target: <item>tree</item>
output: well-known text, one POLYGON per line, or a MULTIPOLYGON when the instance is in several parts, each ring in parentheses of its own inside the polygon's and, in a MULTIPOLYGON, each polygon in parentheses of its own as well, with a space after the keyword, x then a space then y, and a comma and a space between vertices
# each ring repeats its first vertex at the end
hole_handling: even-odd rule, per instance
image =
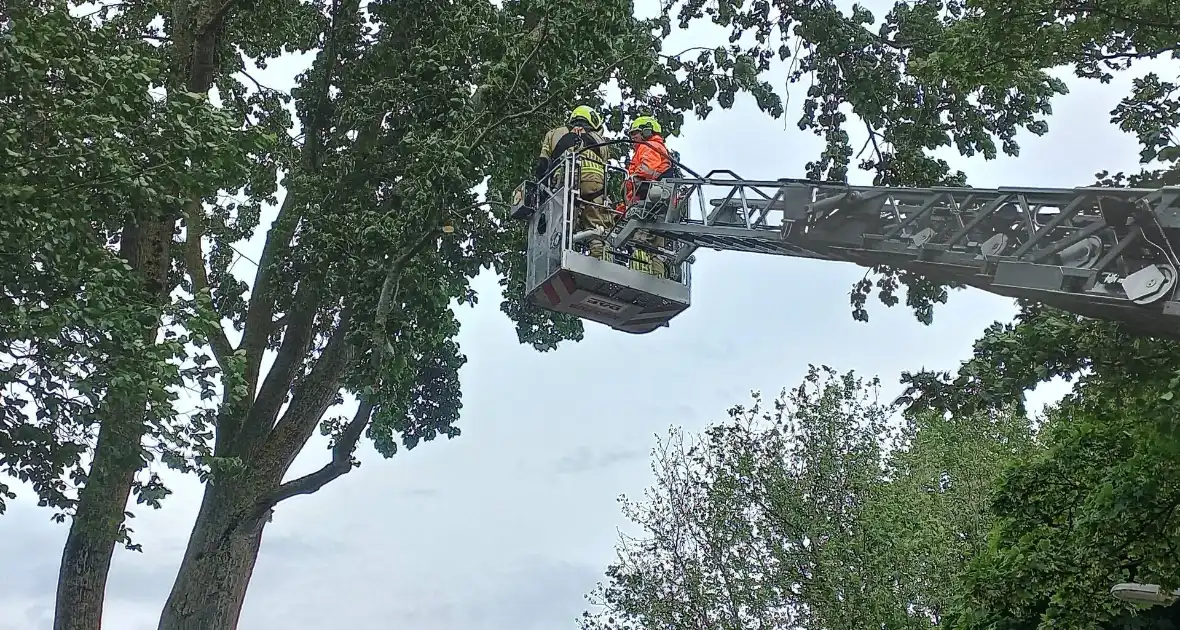
POLYGON ((997 519, 988 549, 974 561, 966 581, 967 592, 955 628, 1043 628, 1063 626, 1083 628, 1175 628, 1180 618, 1176 608, 1159 608, 1133 617, 1129 607, 1106 594, 1115 583, 1132 581, 1163 584, 1169 590, 1180 586, 1180 569, 1177 565, 1175 510, 1180 503, 1177 437, 1172 426, 1177 410, 1172 396, 1175 376, 1166 372, 1153 378, 1098 367, 1053 411, 1045 431, 1043 450, 1005 473, 993 506, 997 519))
POLYGON ((1076 378, 1072 393, 1050 413, 1037 453, 1004 473, 992 509, 996 519, 987 548, 974 560, 964 582, 962 598, 953 614, 955 628, 1044 628, 1061 626, 1088 628, 1174 628, 1178 620, 1176 606, 1133 615, 1130 607, 1106 595, 1113 584, 1128 581, 1180 585, 1180 568, 1175 565, 1175 488, 1180 475, 1175 466, 1179 454, 1173 426, 1177 411, 1174 392, 1180 383, 1178 343, 1134 336, 1115 323, 1089 320, 1026 304, 1015 323, 992 326, 976 344, 975 354, 954 376, 923 373, 907 375, 912 387, 906 399, 912 409, 987 409, 1018 398, 1028 387, 1055 375, 1076 378))
MULTIPOLYGON (((908 399, 924 407, 965 409, 1005 404, 1038 383, 1057 376, 1076 380, 1073 393, 1051 417, 1044 454, 1007 474, 995 507, 999 520, 990 552, 979 558, 970 576, 971 596, 964 606, 962 627, 1046 627, 1050 624, 1086 627, 1144 627, 1176 613, 1161 609, 1131 620, 1126 607, 1103 595, 1114 582, 1125 580, 1176 582, 1177 569, 1162 558, 1175 557, 1152 545, 1170 534, 1154 533, 1172 526, 1165 516, 1173 502, 1164 489, 1148 497, 1151 488, 1168 488, 1175 483, 1175 443, 1166 427, 1174 416, 1171 399, 1180 347, 1173 341, 1137 338, 1117 324, 1088 320, 1026 303, 1014 323, 992 326, 976 344, 975 355, 955 375, 923 373, 905 375, 911 386, 908 399)), ((955 26, 958 53, 949 47, 931 62, 930 70, 962 82, 1003 83, 1030 68, 1071 65, 1077 76, 1107 81, 1137 61, 1175 54, 1180 38, 1166 2, 976 4, 955 26)), ((1098 173, 1099 186, 1174 184, 1177 180, 1175 128, 1180 121, 1175 85, 1151 73, 1133 83, 1132 91, 1111 113, 1113 123, 1138 137, 1146 170, 1134 175, 1098 173)))
POLYGON ((870 487, 881 476, 880 452, 887 409, 874 400, 875 382, 866 383, 850 374, 839 375, 829 368, 812 368, 804 383, 765 406, 757 393, 750 407, 736 406, 729 411, 729 419, 687 442, 682 432, 674 429, 656 450, 653 465, 656 480, 642 504, 623 499, 624 515, 644 529, 645 538, 620 541, 618 562, 607 568, 607 581, 590 598, 601 610, 582 618, 586 629, 642 628, 723 629, 798 627, 810 620, 810 611, 800 607, 812 585, 824 579, 820 560, 830 541, 855 519, 870 487))
MULTIPOLYGON (((976 345, 975 356, 954 375, 907 374, 912 389, 906 402, 962 415, 1013 404, 1021 406, 1024 391, 1054 376, 1072 378, 1085 374, 1074 394, 1111 407, 1101 414, 1093 407, 1080 416, 1076 402, 1068 402, 1055 418, 1071 418, 1085 428, 1067 438, 1051 436, 1044 460, 1012 473, 1023 482, 1004 489, 997 511, 1005 521, 995 534, 1018 551, 981 558, 980 589, 970 610, 985 620, 1003 623, 1082 623, 1080 616, 1062 613, 1066 608, 1093 613, 1084 623, 1135 624, 1115 614, 1125 609, 1102 597, 1118 563, 1140 563, 1138 552, 1095 546, 1094 541, 1070 534, 1074 525, 1056 523, 1060 515, 1086 509, 1087 518, 1103 523, 1102 536, 1114 536, 1117 523, 1158 523, 1157 509, 1168 509, 1169 501, 1143 498, 1138 510, 1117 519, 1094 509, 1111 501, 1108 492, 1134 493, 1139 480, 1166 485, 1173 483, 1170 467, 1151 458, 1170 459, 1170 439, 1150 434, 1151 428, 1170 421, 1174 412, 1156 397, 1170 395, 1177 359, 1175 342, 1137 338, 1116 324, 1088 320, 1026 303, 1015 323, 991 327, 976 345), (1076 494, 1054 493, 1040 487, 1051 469, 1059 479, 1068 479, 1076 494), (1019 571, 1032 571, 1041 579, 1013 598, 1012 585, 1029 576, 1019 571), (1134 471, 1108 458, 1117 453, 1132 458, 1134 471), (1054 577, 1070 583, 1068 597, 1047 581, 1054 577), (1063 568, 1061 576, 1043 570, 1046 565, 1063 568), (1090 456, 1090 447, 1101 451, 1102 457, 1090 456), (1119 419, 1135 423, 1135 429, 1124 426, 1119 419)), ((1135 62, 1175 54, 1180 42, 1168 2, 989 2, 972 3, 922 3, 894 13, 905 19, 883 29, 879 42, 897 50, 926 102, 932 81, 945 87, 940 105, 948 105, 947 95, 968 87, 982 98, 983 111, 1005 112, 993 120, 1006 152, 1015 153, 1012 122, 1042 134, 1046 129, 1035 117, 1064 86, 1045 75, 1045 69, 1071 65, 1077 76, 1106 81, 1135 62)), ((1132 92, 1113 110, 1111 122, 1140 139, 1145 170, 1135 175, 1098 173, 1100 186, 1175 184, 1178 151, 1174 130, 1180 119, 1175 84, 1152 73, 1133 82, 1132 92)), ((1153 569, 1158 580, 1174 580, 1175 574, 1162 566, 1153 569)), ((882 114, 900 126, 916 117, 895 117, 892 110, 882 114)), ((959 151, 970 156, 977 148, 959 143, 959 151)), ((977 121, 974 116, 952 116, 959 121, 977 121)), ((1159 550, 1143 552, 1144 557, 1158 557, 1159 550)))
MULTIPOLYGON (((1171 437, 1150 434, 1175 417, 1170 405, 1177 356, 1173 342, 1135 338, 1117 324, 1092 321, 1025 303, 1017 322, 992 326, 976 346, 976 355, 954 375, 907 374, 912 389, 904 400, 915 413, 953 411, 959 418, 1022 403, 1026 389, 1052 377, 1086 375, 1075 390, 1091 407, 1070 400, 1055 414, 1053 427, 1064 426, 1067 416, 1080 424, 1059 437, 1051 430, 1045 451, 1006 477, 997 506, 996 542, 969 575, 970 594, 962 610, 964 627, 1029 628, 1041 624, 1128 627, 1175 613, 1160 610, 1134 621, 1103 595, 1109 584, 1099 584, 1131 571, 1166 582, 1176 580, 1160 549, 1145 541, 1171 524, 1159 516, 1172 505, 1166 496, 1146 497, 1144 488, 1170 487, 1174 480, 1169 466, 1157 466, 1163 458, 1175 459, 1171 437), (1115 530, 1125 519, 1148 533, 1147 538, 1115 530), (1071 491, 1047 490, 1043 485, 1055 477, 1071 491), (1137 496, 1140 509, 1116 518, 1137 496), (1066 581, 1061 593, 1051 579, 1066 581)), ((807 111, 822 113, 811 124, 832 130, 822 167, 849 162, 837 103, 844 102, 870 127, 871 143, 889 135, 893 148, 875 152, 879 182, 892 183, 914 176, 915 184, 938 172, 922 149, 951 139, 963 154, 996 154, 990 134, 1001 137, 1004 152, 1015 153, 1014 131, 1022 126, 1038 134, 1048 130, 1037 115, 1047 113, 1049 99, 1065 89, 1044 70, 1071 64, 1079 76, 1105 80, 1134 61, 1174 53, 1179 43, 1167 3, 926 2, 895 8, 875 35, 860 28, 870 17, 858 8, 848 20, 829 5, 810 5, 813 15, 826 13, 827 48, 819 47, 799 65, 823 71, 807 111), (905 70, 891 81, 885 75, 900 66, 905 70)), ((1098 174, 1104 185, 1175 183, 1177 105, 1174 85, 1151 74, 1135 83, 1133 91, 1112 113, 1114 123, 1140 137, 1145 165, 1155 160, 1163 167, 1131 176, 1098 174)), ((756 2, 745 12, 725 3, 717 11, 738 30, 773 31, 779 22, 794 29, 798 7, 756 2), (787 12, 787 19, 773 19, 772 10, 787 12)), ((857 309, 873 285, 866 280, 852 295, 857 309)), ((888 297, 898 283, 887 277, 877 285, 888 297)), ((918 285, 906 281, 913 299, 918 285)), ((1175 536, 1166 530, 1155 542, 1175 536)))
MULTIPOLYGON (((446 5, 424 2, 334 3, 329 9, 325 43, 294 97, 305 137, 275 224, 271 228, 248 299, 214 267, 208 284, 215 304, 227 305, 219 314, 242 327, 242 342, 234 354, 214 330, 209 344, 226 380, 245 385, 220 401, 214 457, 232 467, 209 483, 184 561, 162 617, 161 628, 221 628, 235 624, 266 521, 278 502, 317 490, 350 470, 356 442, 366 433, 384 455, 436 438, 458 436, 458 370, 464 359, 453 339, 459 328, 450 304, 475 302, 468 279, 490 265, 518 282, 523 239, 498 202, 534 161, 537 138, 577 100, 603 104, 595 92, 608 78, 618 79, 628 100, 613 109, 608 120, 618 128, 625 108, 676 112, 701 106, 711 98, 692 83, 725 71, 700 62, 686 77, 669 74, 654 31, 663 24, 635 20, 630 2, 493 3, 474 0, 446 5), (283 475, 317 426, 334 439, 330 462, 309 476, 283 482, 283 475), (341 390, 359 399, 351 419, 322 419, 327 409, 341 400, 341 390), (663 85, 671 96, 663 106, 643 102, 654 85, 663 85), (278 353, 269 374, 260 375, 261 358, 268 349, 278 353), (479 203, 471 190, 487 178, 490 203, 479 203)), ((546 349, 580 333, 580 322, 569 317, 548 321, 510 297, 504 308, 518 318, 522 340, 546 349)), ((205 291, 197 255, 187 263, 195 292, 205 291)))
MULTIPOLYGON (((1026 389, 1056 376, 1076 380, 1072 394, 1051 417, 1043 454, 1006 474, 995 508, 998 520, 990 550, 978 559, 969 576, 970 593, 956 627, 1032 628, 1067 625, 1071 627, 1174 627, 1176 611, 1161 608, 1132 618, 1126 606, 1105 595, 1112 583, 1129 580, 1174 584, 1180 572, 1170 563, 1175 553, 1156 546, 1171 537, 1170 508, 1175 503, 1167 490, 1176 483, 1172 396, 1180 347, 1171 340, 1137 338, 1118 324, 1092 321, 1027 303, 1012 324, 991 326, 976 344, 974 356, 953 375, 924 373, 905 375, 911 386, 908 399, 928 408, 988 407, 1016 400, 1026 389)), ((1166 2, 1110 3, 978 3, 956 27, 961 55, 948 49, 930 68, 956 80, 992 83, 997 74, 1011 76, 1027 68, 1070 65, 1078 76, 1106 81, 1138 60, 1174 55, 1180 39, 1166 2)), ((1098 173, 1099 186, 1155 186, 1176 183, 1178 150, 1174 130, 1180 119, 1175 85, 1151 73, 1133 82, 1132 92, 1113 110, 1111 122, 1139 138, 1145 170, 1133 175, 1098 173)))
MULTIPOLYGON (((717 54, 790 61, 789 83, 809 82, 799 126, 826 138, 826 150, 808 166, 808 178, 846 178, 854 157, 846 125, 864 125, 870 140, 855 153, 859 168, 873 173, 875 184, 919 186, 966 184, 965 173, 951 172, 948 164, 929 155, 930 150, 952 146, 963 156, 1019 155, 1016 134, 1022 129, 1038 135, 1047 134, 1052 98, 1068 92, 1066 85, 1047 71, 1060 66, 1072 66, 1077 76, 1105 81, 1134 62, 1174 54, 1180 44, 1169 2, 1128 0, 1093 2, 923 0, 919 2, 896 2, 875 26, 875 15, 859 4, 846 15, 832 1, 801 3, 772 0, 754 2, 687 0, 676 4, 682 17, 706 15, 732 30, 731 44, 717 54)), ((1180 182, 1174 166, 1180 154, 1173 131, 1180 119, 1175 83, 1151 74, 1135 82, 1134 90, 1112 113, 1112 122, 1142 140, 1144 164, 1154 161, 1162 168, 1147 171, 1129 181, 1180 182)), ((906 302, 923 322, 931 321, 934 304, 945 302, 949 288, 910 273, 877 266, 854 286, 851 299, 855 319, 867 320, 866 300, 874 290, 888 307, 899 303, 898 290, 906 288, 906 302)), ((1129 179, 1120 173, 1110 181, 1123 184, 1129 179)))
MULTIPOLYGON (((458 369, 464 360, 453 340, 457 328, 450 302, 474 302, 467 280, 484 266, 497 266, 514 281, 521 264, 519 229, 494 205, 526 170, 541 132, 577 99, 602 103, 595 90, 608 78, 618 79, 627 98, 608 117, 614 128, 641 106, 666 118, 674 131, 683 110, 705 110, 712 95, 700 86, 733 75, 706 58, 686 62, 660 54, 659 33, 670 28, 667 19, 640 23, 627 2, 583 3, 381 3, 336 2, 316 6, 285 2, 236 3, 213 0, 202 4, 143 5, 102 11, 99 29, 136 53, 157 72, 138 79, 141 99, 152 86, 165 90, 159 107, 198 101, 215 85, 223 104, 218 131, 250 130, 229 136, 236 172, 209 158, 205 137, 194 147, 169 144, 188 160, 186 170, 210 175, 112 221, 130 282, 143 288, 139 318, 109 308, 100 314, 121 319, 110 378, 133 392, 145 389, 135 370, 150 370, 157 401, 97 392, 86 414, 60 414, 81 433, 99 421, 98 441, 76 502, 50 482, 39 493, 58 492, 75 516, 62 561, 57 628, 94 628, 99 624, 105 576, 137 472, 158 455, 166 465, 195 470, 207 480, 205 499, 160 627, 232 628, 236 621, 265 523, 279 501, 318 489, 351 469, 353 448, 366 433, 386 455, 440 435, 458 436, 458 369), (301 142, 288 141, 283 95, 256 85, 243 73, 243 54, 261 64, 284 48, 321 50, 292 95, 300 120, 301 142), (254 234, 261 204, 274 201, 276 168, 287 170, 286 194, 249 288, 229 274, 235 243, 254 234), (283 483, 287 468, 317 427, 334 437, 331 461, 312 475, 283 483), (170 385, 197 387, 207 404, 180 423, 170 385), (323 418, 347 391, 360 401, 352 419, 323 418), (471 189, 489 177, 492 203, 477 203, 471 189), (644 102, 655 84, 666 88, 663 102, 644 102), (242 334, 235 348, 222 324, 227 321, 242 334), (269 351, 276 358, 264 375, 260 364, 269 351), (158 12, 166 16, 164 31, 151 26, 158 12), (220 192, 239 193, 228 203, 220 192), (164 45, 147 47, 145 36, 164 45)), ((545 349, 581 333, 578 319, 549 320, 509 299, 504 307, 519 320, 522 339, 545 349)), ((67 444, 67 458, 21 459, 47 481, 77 464, 82 444, 67 444)), ((68 312, 61 327, 93 328, 93 314, 68 312)), ((167 492, 152 478, 138 499, 154 505, 167 492)), ((739 77, 721 91, 768 89, 753 77, 739 77)), ((56 442, 23 429, 22 440, 39 448, 56 442)), ((110 141, 101 128, 85 130, 83 142, 110 141)), ((782 112, 772 96, 764 96, 767 111, 782 112)))
MULTIPOLYGON (((943 628, 961 594, 964 565, 986 547, 993 518, 989 509, 996 480, 1005 468, 1027 456, 1033 451, 1032 428, 1027 416, 1010 408, 994 412, 960 416, 934 413, 922 414, 907 422, 888 456, 883 481, 874 487, 860 521, 860 529, 844 541, 856 567, 842 576, 845 584, 865 583, 872 596, 863 605, 851 607, 819 590, 816 594, 825 604, 823 619, 843 619, 843 627, 943 628)), ((847 560, 835 567, 853 566, 847 560)))
MULTIPOLYGON (((64 565, 59 587, 59 627, 98 627, 107 570, 115 542, 128 536, 122 520, 128 492, 135 486, 144 500, 154 500, 152 479, 135 480, 143 455, 134 440, 130 449, 110 435, 174 432, 168 414, 160 413, 177 395, 168 389, 181 377, 173 359, 182 354, 187 337, 170 334, 156 344, 155 322, 183 317, 183 310, 157 299, 171 269, 167 254, 153 245, 150 231, 135 228, 213 185, 225 185, 242 176, 248 151, 260 147, 258 134, 239 131, 232 119, 209 105, 203 95, 182 92, 163 100, 152 97, 148 88, 172 70, 147 42, 124 37, 118 24, 70 17, 66 3, 8 3, 0 33, 4 52, 0 56, 0 147, 5 165, 0 176, 0 195, 5 209, 0 226, 6 242, 0 282, 4 290, 0 345, 4 358, 0 459, 7 473, 32 484, 42 502, 74 516, 66 554, 76 561, 64 565), (94 466, 86 473, 81 458, 94 444, 93 425, 101 422, 107 438, 98 440, 94 466), (76 501, 61 473, 65 470, 75 482, 85 481, 91 500, 76 501), (188 161, 200 162, 202 169, 189 168, 188 161)), ((0 495, 15 497, 8 487, 0 487, 0 495)))
MULTIPOLYGON (((96 183, 87 191, 100 202, 125 204, 113 237, 118 253, 140 289, 132 299, 148 308, 137 319, 117 319, 115 328, 106 332, 112 337, 110 388, 97 392, 98 402, 91 412, 70 418, 84 430, 99 425, 88 471, 75 477, 83 485, 70 505, 73 518, 63 553, 57 595, 56 628, 95 628, 100 624, 106 577, 116 540, 127 538, 124 523, 128 494, 137 490, 137 501, 154 505, 166 492, 154 474, 145 481, 136 479, 157 448, 167 461, 179 459, 176 450, 194 446, 201 452, 202 423, 184 424, 172 402, 177 398, 176 386, 206 379, 201 366, 184 365, 189 343, 202 343, 209 310, 199 294, 195 300, 171 300, 181 276, 174 267, 172 245, 177 219, 200 208, 202 199, 213 199, 218 190, 254 186, 256 195, 267 195, 268 182, 250 167, 271 160, 265 128, 242 129, 243 120, 209 106, 207 93, 215 79, 224 21, 233 3, 209 3, 199 7, 176 4, 166 45, 156 48, 143 40, 157 14, 154 7, 140 4, 115 15, 98 16, 102 31, 109 35, 111 45, 128 49, 127 63, 152 69, 136 76, 141 100, 148 97, 148 88, 164 88, 164 97, 156 102, 166 123, 172 109, 190 102, 201 103, 209 121, 193 121, 222 133, 212 138, 194 138, 194 129, 184 124, 142 143, 171 152, 169 165, 183 167, 176 179, 161 181, 165 194, 103 198, 106 183, 96 183), (220 149, 231 161, 210 149, 220 149)), ((103 318, 70 322, 100 332, 102 323, 122 314, 108 309, 103 318)), ((96 145, 115 139, 99 129, 84 129, 96 145)), ((74 45, 63 52, 74 57, 84 48, 74 45)), ((132 172, 115 173, 116 179, 136 175, 132 172)), ((103 82, 98 80, 93 87, 101 93, 103 82)), ((273 173, 268 188, 273 192, 273 173)))
POLYGON ((893 409, 876 401, 876 383, 814 367, 803 384, 764 410, 757 394, 752 408, 734 407, 727 422, 711 427, 687 447, 679 429, 655 451, 655 484, 642 505, 624 500, 624 514, 645 530, 645 538, 620 541, 618 562, 607 569, 608 580, 591 597, 602 610, 584 617, 585 628, 766 628, 799 627, 842 629, 940 627, 958 599, 964 563, 985 546, 991 520, 988 509, 994 481, 1003 468, 1032 448, 1031 426, 1025 415, 1010 411, 956 418, 929 413, 895 430, 886 422, 893 409))

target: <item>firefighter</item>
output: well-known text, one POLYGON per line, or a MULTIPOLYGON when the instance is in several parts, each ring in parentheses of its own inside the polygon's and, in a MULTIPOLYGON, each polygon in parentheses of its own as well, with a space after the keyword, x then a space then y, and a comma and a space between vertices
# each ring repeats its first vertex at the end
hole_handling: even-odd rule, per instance
MULTIPOLYGON (((624 209, 646 199, 651 182, 669 176, 672 172, 674 165, 661 133, 662 129, 658 121, 652 116, 640 116, 630 124, 629 134, 635 148, 627 168, 627 177, 624 184, 624 209)), ((635 247, 632 256, 631 267, 660 277, 666 276, 666 266, 662 256, 635 247)), ((640 231, 635 234, 635 240, 657 247, 664 246, 664 238, 653 236, 644 231, 640 231)))
MULTIPOLYGON (((598 146, 582 152, 577 198, 575 202, 575 232, 597 227, 607 234, 613 226, 614 216, 605 194, 605 165, 610 156, 606 146, 598 146)), ((535 170, 535 180, 542 181, 550 168, 560 160, 566 151, 574 151, 605 142, 601 134, 603 123, 601 115, 589 106, 579 105, 570 112, 566 125, 552 129, 544 136, 535 170)), ((588 245, 590 255, 604 260, 606 254, 605 240, 596 237, 589 240, 588 245)))

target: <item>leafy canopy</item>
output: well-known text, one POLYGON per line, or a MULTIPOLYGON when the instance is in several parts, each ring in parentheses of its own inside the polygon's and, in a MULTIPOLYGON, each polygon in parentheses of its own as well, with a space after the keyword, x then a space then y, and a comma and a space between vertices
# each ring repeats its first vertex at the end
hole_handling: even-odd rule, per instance
MULTIPOLYGON (((125 221, 150 218, 213 185, 228 185, 241 178, 248 154, 262 140, 255 134, 240 132, 232 119, 199 95, 183 94, 163 100, 148 93, 169 71, 150 44, 124 37, 117 26, 69 16, 65 3, 15 4, 0 31, 0 175, 0 292, 0 465, 5 473, 32 485, 44 504, 68 508, 71 499, 61 471, 70 471, 76 481, 84 478, 80 459, 94 441, 89 427, 110 414, 110 406, 148 394, 153 413, 147 419, 153 433, 176 435, 170 409, 183 376, 176 363, 192 336, 172 334, 156 345, 142 343, 140 332, 153 321, 184 318, 184 305, 156 303, 145 289, 149 279, 135 277, 110 245, 125 221), (193 160, 208 165, 203 170, 189 168, 193 160)), ((13 493, 0 483, 0 512, 13 493)))
MULTIPOLYGON (((469 279, 488 266, 501 271, 511 287, 503 307, 518 323, 521 340, 544 350, 581 335, 581 322, 526 307, 516 298, 523 265, 521 229, 498 205, 534 160, 537 138, 577 101, 603 105, 612 128, 641 110, 663 117, 674 131, 686 111, 707 114, 721 80, 725 94, 754 89, 768 113, 782 113, 767 84, 719 59, 683 60, 660 49, 671 23, 665 17, 639 21, 627 0, 593 3, 547 0, 439 3, 260 0, 227 12, 212 41, 190 42, 207 16, 186 5, 151 3, 106 7, 86 19, 70 18, 65 3, 16 3, 5 47, 5 150, 20 168, 5 171, 4 195, 18 205, 0 223, 15 247, 5 284, 11 296, 4 340, 13 394, 1 446, 8 472, 34 483, 44 502, 66 508, 74 501, 63 471, 81 483, 96 421, 139 403, 118 392, 151 391, 144 428, 110 428, 124 437, 120 458, 233 477, 261 453, 278 476, 318 426, 342 445, 345 463, 362 429, 386 455, 440 435, 457 436, 459 351, 452 303, 475 303, 469 279), (288 94, 260 85, 248 75, 246 60, 260 67, 284 51, 315 51, 315 60, 288 94), (143 278, 123 265, 139 228, 155 222, 172 247, 159 275, 143 278), (278 210, 259 261, 245 261, 238 250, 257 233, 266 207, 278 210), (324 415, 347 391, 369 402, 356 422, 324 415), (606 104, 598 88, 612 78, 622 88, 623 102, 606 104), (166 336, 155 345, 137 340, 145 326, 163 323, 166 336), (187 89, 206 80, 217 89, 218 105, 187 89), (42 231, 62 239, 48 250, 35 247, 42 231), (32 403, 40 420, 22 423, 21 406, 32 403), (193 408, 178 407, 180 391, 197 393, 193 408), (252 283, 241 280, 243 266, 259 266, 252 283), (43 142, 48 136, 63 144, 55 154, 43 142), (162 302, 148 297, 158 289, 172 297, 162 302), (472 191, 487 183, 486 204, 472 191), (276 358, 268 373, 261 368, 268 353, 276 358), (80 101, 61 97, 77 87, 80 101), (17 122, 40 121, 34 132, 17 122), (648 98, 657 85, 665 97, 648 98)), ((141 499, 153 504, 166 492, 153 480, 141 499)))
POLYGON ((622 538, 618 562, 607 568, 607 580, 590 598, 598 609, 583 616, 586 629, 639 628, 924 628, 942 624, 961 594, 966 561, 986 546, 992 519, 988 511, 994 481, 1000 471, 1032 449, 1031 426, 1024 415, 1010 411, 956 418, 930 413, 901 426, 887 422, 893 409, 877 401, 877 383, 814 366, 801 385, 766 405, 757 394, 751 406, 733 407, 727 420, 690 439, 677 429, 656 449, 653 467, 656 479, 643 502, 624 501, 624 513, 645 531, 640 539, 622 538))

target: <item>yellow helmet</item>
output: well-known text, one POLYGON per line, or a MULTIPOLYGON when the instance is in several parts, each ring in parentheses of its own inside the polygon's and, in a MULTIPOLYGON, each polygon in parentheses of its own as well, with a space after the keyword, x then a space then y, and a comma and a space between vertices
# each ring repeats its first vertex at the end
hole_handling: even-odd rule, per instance
POLYGON ((574 108, 570 113, 568 119, 568 123, 572 125, 579 121, 582 121, 589 126, 591 130, 596 131, 602 130, 603 122, 602 117, 597 111, 590 107, 585 105, 581 105, 574 108))
MULTIPOLYGON (((659 123, 654 117, 648 116, 639 116, 630 124, 630 132, 649 132, 657 134, 662 133, 662 129, 659 123)), ((650 134, 644 134, 645 136, 650 134)))

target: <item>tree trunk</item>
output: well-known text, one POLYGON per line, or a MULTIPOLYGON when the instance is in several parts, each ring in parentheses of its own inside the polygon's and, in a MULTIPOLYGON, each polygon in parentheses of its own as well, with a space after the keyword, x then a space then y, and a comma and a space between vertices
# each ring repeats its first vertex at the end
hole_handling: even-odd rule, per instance
POLYGON ((97 630, 101 625, 106 585, 109 569, 135 474, 142 461, 123 451, 124 440, 111 438, 113 432, 105 432, 99 436, 88 480, 82 491, 63 551, 57 588, 54 630, 97 630))
MULTIPOLYGON (((108 573, 136 472, 144 465, 141 453, 147 401, 133 399, 107 400, 88 477, 81 491, 62 556, 56 598, 54 630, 97 630, 101 627, 103 604, 108 573)), ((167 297, 173 220, 166 219, 150 223, 145 229, 130 221, 123 227, 120 256, 145 278, 148 297, 162 300, 167 297)), ((158 328, 152 325, 141 333, 147 343, 154 344, 158 328)))
POLYGON ((161 616, 158 630, 232 630, 236 628, 259 549, 266 518, 249 517, 259 497, 278 483, 259 484, 237 483, 224 484, 210 483, 206 485, 204 497, 178 574, 161 616))

